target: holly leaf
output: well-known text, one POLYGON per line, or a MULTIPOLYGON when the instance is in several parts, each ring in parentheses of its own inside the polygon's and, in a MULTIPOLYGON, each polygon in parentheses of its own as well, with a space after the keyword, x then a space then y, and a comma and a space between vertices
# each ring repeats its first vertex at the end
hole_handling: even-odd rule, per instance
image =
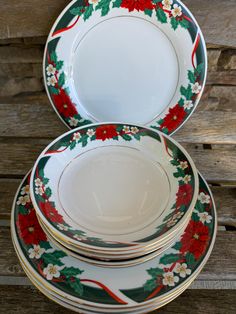
POLYGON ((41 178, 42 180, 44 177, 44 172, 43 168, 40 168, 39 171, 39 175, 41 178))
POLYGON ((179 161, 175 159, 174 159, 170 161, 172 165, 177 166, 179 165, 179 161))
POLYGON ((169 134, 169 132, 168 128, 163 128, 162 131, 164 134, 169 134))
POLYGON ((93 10, 93 5, 89 5, 91 6, 88 6, 83 15, 83 18, 85 22, 92 14, 93 10))
POLYGON ((167 254, 160 258, 160 263, 165 265, 174 263, 178 261, 179 259, 179 255, 175 254, 167 254))
POLYGON ((173 249, 175 249, 179 251, 181 249, 182 245, 182 243, 180 242, 176 242, 174 246, 173 245, 173 249))
POLYGON ((63 61, 58 61, 56 64, 56 69, 59 70, 61 69, 64 63, 63 61))
POLYGON ((183 169, 179 168, 178 168, 176 173, 174 173, 174 177, 177 178, 186 176, 185 175, 185 173, 183 169))
POLYGON ((49 180, 48 178, 43 178, 42 182, 43 182, 44 185, 48 184, 49 180))
POLYGON ((64 252, 60 251, 56 251, 52 253, 44 253, 42 256, 42 258, 46 264, 51 264, 61 266, 63 266, 63 263, 59 260, 63 257, 67 255, 64 252))
POLYGON ((134 134, 133 136, 136 140, 140 141, 141 136, 139 135, 141 134, 134 134))
POLYGON ((54 94, 59 95, 59 90, 56 88, 52 86, 50 86, 51 93, 54 94))
POLYGON ((40 243, 40 247, 45 249, 46 250, 47 250, 52 248, 49 242, 45 241, 41 241, 40 243))
POLYGON ((186 259, 187 264, 189 265, 193 265, 195 262, 195 258, 193 254, 189 252, 188 252, 185 257, 186 259))
POLYGON ((200 63, 196 68, 195 70, 195 74, 198 75, 203 71, 204 67, 204 63, 200 63))
POLYGON ((176 30, 178 28, 179 22, 178 20, 173 17, 171 19, 171 25, 174 30, 176 30))
POLYGON ((190 24, 189 23, 186 19, 183 19, 179 21, 180 26, 186 29, 189 28, 190 24))
POLYGON ((162 23, 167 23, 167 17, 164 11, 160 8, 159 7, 156 11, 156 15, 159 22, 160 21, 162 23))
POLYGON ((81 142, 82 143, 82 147, 85 147, 87 144, 87 138, 83 138, 81 142))
POLYGON ((181 95, 185 96, 186 98, 187 90, 184 86, 181 86, 180 89, 181 95))
POLYGON ((191 85, 189 84, 186 90, 187 91, 186 94, 186 98, 187 100, 191 100, 193 94, 192 91, 191 85))
POLYGON ((76 276, 81 274, 84 272, 78 268, 72 267, 66 267, 61 270, 61 274, 62 274, 66 277, 76 277, 76 276))
POLYGON ((123 134, 121 135, 123 139, 127 141, 131 141, 132 139, 133 138, 129 135, 127 134, 123 134))
POLYGON ((148 279, 150 280, 147 280, 145 284, 143 285, 144 289, 144 291, 153 291, 157 286, 156 280, 152 279, 148 279))
POLYGON ((74 149, 76 145, 76 141, 72 141, 70 144, 70 150, 73 150, 74 149))
POLYGON ((122 0, 116 0, 114 1, 112 7, 113 5, 113 9, 115 7, 119 8, 121 6, 122 0))
POLYGON ((181 108, 184 104, 184 100, 185 99, 181 98, 178 103, 180 107, 181 105, 181 108))
POLYGON ((195 206, 195 209, 200 212, 205 212, 205 209, 204 204, 203 204, 199 201, 198 200, 195 206))
POLYGON ((48 198, 52 195, 52 191, 50 187, 47 187, 45 191, 45 193, 48 198))
POLYGON ((101 15, 104 16, 108 13, 110 9, 109 7, 111 0, 101 0, 96 7, 95 10, 97 10, 101 9, 101 15))
POLYGON ((63 71, 60 75, 58 82, 58 84, 61 88, 65 83, 65 74, 63 71))
POLYGON ((56 65, 57 61, 57 55, 55 51, 53 51, 52 53, 51 51, 50 57, 51 61, 53 61, 56 65))
POLYGON ((28 213, 28 210, 22 205, 18 205, 18 209, 20 214, 25 215, 29 214, 28 213))
POLYGON ((164 273, 163 269, 157 268, 151 268, 147 270, 148 274, 152 277, 156 278, 158 276, 162 275, 164 273))
POLYGON ((80 296, 84 295, 83 294, 83 286, 78 278, 73 278, 73 281, 72 279, 68 279, 67 282, 74 291, 80 296))
POLYGON ((196 79, 195 78, 194 72, 193 72, 189 70, 188 73, 188 78, 190 82, 194 84, 196 79))
POLYGON ((152 2, 155 4, 162 2, 162 0, 153 0, 152 2))
POLYGON ((153 11, 149 9, 145 9, 144 12, 145 14, 151 17, 152 15, 152 13, 153 11))
POLYGON ((36 197, 39 202, 43 202, 44 204, 45 200, 42 196, 38 194, 37 196, 36 194, 36 197))

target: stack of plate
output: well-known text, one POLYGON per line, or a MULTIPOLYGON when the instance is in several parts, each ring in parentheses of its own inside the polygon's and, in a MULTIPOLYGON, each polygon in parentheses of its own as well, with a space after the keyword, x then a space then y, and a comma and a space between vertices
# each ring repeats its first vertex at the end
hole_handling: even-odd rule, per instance
POLYGON ((44 66, 45 81, 49 99, 62 120, 73 129, 62 135, 47 146, 38 158, 29 174, 25 177, 15 197, 12 213, 12 239, 21 264, 30 280, 47 296, 59 304, 81 313, 146 313, 164 305, 180 295, 193 281, 206 263, 212 250, 216 233, 216 215, 214 202, 209 188, 184 148, 169 136, 185 122, 198 104, 205 83, 207 63, 205 43, 198 25, 189 11, 180 1, 160 1, 99 0, 87 2, 72 1, 59 17, 50 33, 45 51, 44 66))

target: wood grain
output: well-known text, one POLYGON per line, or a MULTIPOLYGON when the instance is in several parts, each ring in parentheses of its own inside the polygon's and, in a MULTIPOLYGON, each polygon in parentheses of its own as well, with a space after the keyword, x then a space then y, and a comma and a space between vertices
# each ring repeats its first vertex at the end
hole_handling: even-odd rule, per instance
MULTIPOLYGON (((223 187, 211 187, 215 201, 218 215, 218 224, 221 226, 225 226, 236 227, 236 187, 223 187)), ((2 220, 9 221, 11 212, 12 203, 17 189, 22 179, 5 179, 0 179, 0 222, 2 220)))
MULTIPOLYGON (((70 1, 66 0, 49 1, 47 0, 36 0, 32 1, 28 0, 21 1, 13 0, 7 1, 1 0, 0 3, 1 8, 0 19, 0 38, 4 39, 24 37, 46 36, 51 28, 54 21, 62 10, 70 1)), ((208 43, 221 45, 236 46, 236 36, 235 32, 236 26, 236 21, 234 13, 236 8, 236 2, 233 0, 218 0, 210 1, 200 0, 196 1, 192 0, 185 0, 185 3, 193 13, 202 28, 203 32, 208 43)))

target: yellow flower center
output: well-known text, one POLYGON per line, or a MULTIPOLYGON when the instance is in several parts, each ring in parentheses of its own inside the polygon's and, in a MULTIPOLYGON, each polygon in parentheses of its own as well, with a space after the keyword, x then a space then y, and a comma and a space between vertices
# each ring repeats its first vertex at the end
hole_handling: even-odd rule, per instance
POLYGON ((68 108, 67 104, 64 104, 63 106, 65 109, 68 108))
POLYGON ((32 226, 28 228, 28 230, 30 233, 34 232, 34 226, 33 228, 32 226))
POLYGON ((193 239, 194 237, 197 241, 199 239, 199 235, 198 234, 194 234, 193 239))

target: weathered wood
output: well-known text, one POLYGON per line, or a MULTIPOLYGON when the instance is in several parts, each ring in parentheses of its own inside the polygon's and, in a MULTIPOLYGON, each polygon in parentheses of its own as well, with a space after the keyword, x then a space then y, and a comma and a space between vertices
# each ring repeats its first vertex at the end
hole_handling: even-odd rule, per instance
MULTIPOLYGON (((236 187, 223 187, 211 187, 215 201, 218 215, 218 224, 221 226, 231 226, 236 228, 236 187)), ((22 179, 0 179, 0 220, 8 220, 9 222, 11 211, 12 203, 17 189, 22 179)))
MULTIPOLYGON (((188 313, 197 314, 234 314, 236 310, 236 302, 234 302, 236 294, 236 291, 225 290, 217 291, 217 298, 215 290, 187 290, 178 298, 164 307, 150 313, 154 314, 158 313, 163 314, 168 313, 175 314, 190 314, 188 313)), ((12 314, 17 312, 19 314, 30 314, 34 313, 41 314, 49 314, 47 313, 56 314, 72 314, 75 313, 58 305, 47 298, 34 287, 22 286, 7 286, 3 287, 0 287, 0 297, 1 313, 7 313, 12 314)))
MULTIPOLYGON (((235 169, 236 161, 236 150, 230 145, 224 145, 220 147, 216 146, 212 149, 203 149, 202 145, 193 145, 184 143, 183 145, 190 154, 195 162, 197 167, 207 180, 211 182, 222 183, 227 182, 236 183, 236 173, 235 169)), ((30 138, 26 139, 6 138, 0 138, 0 146, 2 161, 0 164, 0 176, 4 177, 11 176, 24 176, 33 165, 38 155, 50 141, 50 139, 40 139, 30 138)))
MULTIPOLYGON (((218 235, 214 249, 209 260, 200 274, 197 280, 202 280, 206 281, 211 280, 227 280, 236 281, 236 249, 235 251, 236 232, 222 231, 218 231, 218 235)), ((19 265, 19 263, 12 244, 11 242, 10 229, 7 227, 0 227, 0 247, 2 248, 0 251, 0 276, 24 276, 24 272, 19 265)))
MULTIPOLYGON (((27 0, 20 2, 16 0, 6 1, 1 0, 0 3, 1 8, 0 19, 0 38, 4 39, 8 38, 46 36, 48 33, 54 21, 62 10, 70 1, 66 0, 51 1, 43 0, 37 0, 33 1, 27 0)), ((207 42, 220 45, 236 46, 236 33, 235 35, 236 22, 234 12, 236 8, 236 4, 234 0, 220 0, 208 1, 200 0, 196 1, 192 0, 185 0, 185 3, 193 13, 201 26, 207 42)))

